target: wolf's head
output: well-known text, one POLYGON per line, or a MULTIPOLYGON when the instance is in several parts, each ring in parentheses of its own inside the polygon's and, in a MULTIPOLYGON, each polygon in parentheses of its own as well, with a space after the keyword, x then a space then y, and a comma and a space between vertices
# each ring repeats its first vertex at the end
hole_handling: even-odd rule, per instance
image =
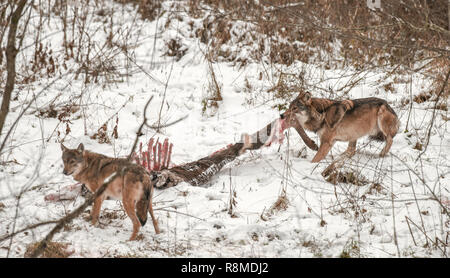
POLYGON ((284 113, 280 115, 282 119, 286 119, 288 124, 293 120, 300 116, 303 120, 301 121, 304 122, 310 118, 316 116, 316 112, 313 108, 311 104, 311 94, 308 92, 301 92, 290 104, 288 109, 284 113))
POLYGON ((312 101, 311 98, 311 94, 308 92, 301 92, 291 103, 288 109, 290 111, 296 113, 308 113, 310 110, 311 105, 312 101))
POLYGON ((288 124, 294 117, 303 125, 307 121, 314 122, 316 126, 320 126, 322 122, 325 122, 329 128, 335 128, 338 123, 342 120, 347 111, 353 108, 354 104, 351 100, 335 101, 327 99, 312 99, 310 92, 301 92, 291 103, 287 111, 281 115, 282 118, 286 117, 288 124))
POLYGON ((63 164, 64 162, 64 167, 63 174, 68 175, 76 175, 82 169, 84 160, 83 157, 84 146, 81 142, 77 149, 70 149, 66 147, 61 143, 62 156, 63 164))

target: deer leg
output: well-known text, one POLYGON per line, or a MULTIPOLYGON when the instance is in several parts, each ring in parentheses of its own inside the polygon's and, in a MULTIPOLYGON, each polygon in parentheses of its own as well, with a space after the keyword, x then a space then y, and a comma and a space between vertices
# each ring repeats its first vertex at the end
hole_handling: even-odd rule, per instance
POLYGON ((297 132, 300 136, 301 138, 308 147, 313 150, 319 150, 318 146, 317 146, 313 140, 309 138, 304 129, 298 121, 297 119, 293 118, 291 118, 290 121, 291 127, 294 127, 297 132))

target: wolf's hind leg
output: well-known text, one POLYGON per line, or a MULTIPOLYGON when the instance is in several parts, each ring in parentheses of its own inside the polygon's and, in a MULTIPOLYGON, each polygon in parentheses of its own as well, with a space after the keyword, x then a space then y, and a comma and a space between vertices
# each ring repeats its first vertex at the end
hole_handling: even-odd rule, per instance
POLYGON ((131 241, 135 240, 140 229, 141 225, 141 224, 136 213, 136 204, 139 200, 135 191, 138 186, 128 181, 126 176, 124 179, 124 182, 122 200, 124 209, 127 214, 131 220, 133 225, 133 231, 131 236, 129 240, 131 241))
POLYGON ((135 240, 140 229, 141 224, 140 223, 135 211, 135 201, 129 198, 130 197, 127 198, 125 193, 124 191, 123 202, 124 209, 127 214, 131 220, 133 225, 133 231, 131 237, 128 239, 131 241, 135 240))
POLYGON ((386 142, 385 146, 381 152, 380 155, 380 157, 384 157, 388 152, 391 147, 391 146, 393 142, 393 138, 389 136, 387 137, 386 138, 386 142))
POLYGON ((346 150, 344 153, 346 156, 351 157, 356 153, 356 142, 357 142, 355 139, 354 141, 350 141, 346 150))
POLYGON ((155 231, 156 234, 159 234, 160 232, 157 220, 155 216, 154 217, 153 208, 153 186, 151 189, 149 204, 149 208, 148 209, 152 219, 153 224, 155 231))
POLYGON ((388 110, 385 106, 381 106, 379 111, 378 114, 378 126, 381 131, 385 137, 386 142, 385 146, 381 152, 379 157, 384 157, 389 151, 393 142, 393 138, 396 134, 398 132, 399 124, 397 116, 388 111, 388 110))

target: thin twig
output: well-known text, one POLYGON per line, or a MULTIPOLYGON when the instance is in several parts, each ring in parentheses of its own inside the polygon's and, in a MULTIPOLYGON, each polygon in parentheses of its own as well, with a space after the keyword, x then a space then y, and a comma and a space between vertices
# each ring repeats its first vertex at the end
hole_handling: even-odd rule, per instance
MULTIPOLYGON (((414 226, 416 226, 417 229, 424 234, 424 236, 432 242, 434 241, 427 235, 427 233, 422 230, 417 224, 412 221, 409 217, 405 216, 409 222, 410 221, 414 226)), ((441 250, 444 256, 447 257, 448 257, 445 251, 446 250, 444 250, 437 244, 437 240, 435 243, 435 245, 436 247, 441 250)), ((443 241, 441 240, 440 240, 441 242, 443 241)))
MULTIPOLYGON (((420 216, 421 224, 424 232, 425 231, 426 231, 423 218, 420 209, 417 199, 417 198, 412 180, 410 173, 410 171, 408 171, 409 179, 410 179, 411 187, 415 201, 418 212, 419 218, 420 216)), ((428 241, 426 238, 426 242, 428 243, 428 241)))
POLYGON ((170 210, 162 208, 157 208, 153 209, 156 211, 157 210, 163 211, 170 212, 178 214, 180 214, 190 217, 203 221, 207 221, 206 220, 189 214, 180 212, 178 211, 170 210))
POLYGON ((416 163, 426 151, 429 144, 430 139, 431 135, 431 131, 435 121, 437 106, 441 96, 443 93, 447 85, 450 75, 450 67, 445 78, 445 79, 442 87, 440 91, 437 96, 433 109, 432 119, 431 120, 430 125, 428 129, 427 138, 424 149, 423 150, 418 156, 416 159, 416 163))
POLYGON ((138 141, 139 137, 143 135, 142 130, 143 128, 146 124, 147 120, 146 113, 148 106, 153 98, 153 96, 151 96, 144 107, 144 111, 143 116, 144 117, 143 121, 140 126, 137 132, 136 131, 136 136, 131 150, 127 158, 129 160, 131 159, 134 152, 136 148, 138 141))
POLYGON ((406 222, 407 224, 412 238, 415 246, 417 246, 417 244, 414 237, 412 230, 410 226, 409 221, 407 216, 405 216, 406 222))
POLYGON ((175 59, 173 59, 171 65, 170 71, 169 72, 169 76, 168 76, 164 87, 163 98, 161 103, 160 110, 158 116, 158 124, 156 130, 158 132, 160 132, 161 126, 161 119, 162 111, 166 97, 167 90, 170 79, 173 71, 173 67, 174 65, 175 59))
MULTIPOLYGON (((393 200, 394 198, 394 190, 393 181, 391 178, 391 193, 392 209, 393 227, 394 238, 394 242, 397 249, 398 258, 399 257, 401 257, 400 249, 399 248, 397 234, 396 228, 395 213, 395 209, 394 211, 395 205, 393 200)), ((391 176, 393 176, 393 159, 391 155, 391 176)))
POLYGON ((187 115, 184 116, 172 122, 162 125, 150 125, 147 123, 145 124, 148 128, 155 129, 168 127, 177 123, 187 118, 189 116, 187 115))

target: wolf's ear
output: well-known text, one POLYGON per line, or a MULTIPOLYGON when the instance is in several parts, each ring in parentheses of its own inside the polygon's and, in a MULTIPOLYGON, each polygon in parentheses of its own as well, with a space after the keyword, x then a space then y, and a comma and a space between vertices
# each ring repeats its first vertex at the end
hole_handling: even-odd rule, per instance
POLYGON ((80 143, 77 149, 78 152, 82 153, 84 150, 84 145, 81 143, 80 143))
POLYGON ((66 148, 61 142, 60 146, 62 151, 64 151, 68 150, 67 146, 66 148))
POLYGON ((325 121, 328 126, 332 129, 341 121, 345 114, 347 110, 346 106, 342 104, 334 104, 328 108, 325 112, 325 121))
POLYGON ((308 105, 311 104, 311 93, 309 92, 304 92, 302 96, 302 100, 304 104, 308 105))

